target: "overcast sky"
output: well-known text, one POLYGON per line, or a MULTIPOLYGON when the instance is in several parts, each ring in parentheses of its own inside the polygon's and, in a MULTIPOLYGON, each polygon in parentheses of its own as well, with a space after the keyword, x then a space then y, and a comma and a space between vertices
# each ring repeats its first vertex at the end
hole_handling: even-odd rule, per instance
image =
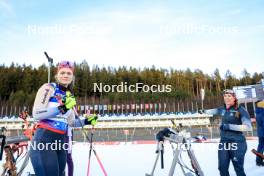
POLYGON ((139 67, 149 67, 153 65, 164 68, 185 69, 200 69, 206 73, 211 74, 218 67, 222 75, 229 69, 237 76, 241 77, 241 72, 245 68, 251 73, 264 71, 263 57, 264 21, 264 1, 260 0, 190 0, 186 1, 170 0, 135 0, 131 1, 117 0, 75 1, 70 0, 66 1, 58 0, 54 1, 48 0, 29 0, 25 1, 19 0, 0 0, 0 64, 10 65, 11 62, 36 66, 47 62, 43 52, 46 51, 54 58, 56 62, 67 59, 78 63, 85 59, 90 65, 109 66, 117 67, 121 65, 139 67))

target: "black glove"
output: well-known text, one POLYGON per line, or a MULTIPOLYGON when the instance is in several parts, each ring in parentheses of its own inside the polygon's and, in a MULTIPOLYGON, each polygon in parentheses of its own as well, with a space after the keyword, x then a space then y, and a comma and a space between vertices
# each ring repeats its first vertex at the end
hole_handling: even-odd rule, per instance
POLYGON ((221 129, 219 130, 226 131, 230 129, 229 127, 229 124, 224 124, 222 123, 219 128, 221 129))

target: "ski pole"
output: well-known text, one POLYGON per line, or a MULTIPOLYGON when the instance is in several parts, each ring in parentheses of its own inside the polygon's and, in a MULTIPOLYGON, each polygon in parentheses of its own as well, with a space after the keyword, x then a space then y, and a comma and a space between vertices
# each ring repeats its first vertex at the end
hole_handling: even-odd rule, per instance
POLYGON ((45 55, 48 60, 49 63, 48 68, 48 83, 50 83, 50 75, 51 69, 50 71, 51 67, 52 63, 53 63, 53 59, 48 56, 47 52, 44 52, 45 55))
POLYGON ((104 174, 104 176, 107 176, 107 174, 103 165, 100 159, 95 150, 93 150, 93 151, 100 166, 100 167, 104 174))
MULTIPOLYGON (((84 126, 81 121, 81 120, 78 115, 78 113, 74 107, 73 111, 74 110, 77 116, 78 120, 79 120, 81 125, 81 129, 84 135, 90 143, 90 147, 89 156, 88 165, 87 176, 90 176, 88 175, 90 172, 90 165, 91 151, 93 151, 94 155, 95 155, 98 162, 102 171, 103 171, 104 175, 104 176, 108 176, 107 175, 106 171, 97 153, 93 147, 92 146, 93 138, 92 140, 93 136, 93 132, 91 130, 91 138, 89 138, 89 137, 85 131, 84 130, 84 126)), ((94 129, 94 125, 92 129, 92 130, 94 129)))
POLYGON ((88 161, 88 165, 87 172, 87 176, 90 176, 90 169, 91 155, 91 151, 93 150, 92 145, 93 136, 91 133, 90 147, 88 161))
POLYGON ((95 155, 101 169, 104 175, 104 176, 108 176, 107 175, 106 171, 98 155, 93 147, 93 135, 94 125, 91 130, 90 145, 89 157, 88 166, 87 176, 91 176, 89 175, 90 171, 90 161, 91 159, 90 154, 91 150, 93 151, 94 155, 95 155))
MULTIPOLYGON (((92 148, 92 149, 94 153, 94 155, 95 155, 100 167, 104 174, 104 176, 107 176, 107 174, 105 169, 99 157, 94 148, 92 148)), ((92 141, 93 137, 93 135, 94 125, 91 130, 91 144, 89 145, 93 146, 92 145, 93 139, 92 141)))

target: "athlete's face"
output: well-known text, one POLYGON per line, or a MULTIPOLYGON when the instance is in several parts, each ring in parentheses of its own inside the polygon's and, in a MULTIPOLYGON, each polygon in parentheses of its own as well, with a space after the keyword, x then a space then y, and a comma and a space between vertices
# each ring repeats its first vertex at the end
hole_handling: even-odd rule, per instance
POLYGON ((235 103, 235 97, 231 94, 224 94, 224 101, 227 106, 233 106, 235 103))
POLYGON ((58 71, 57 75, 57 78, 59 83, 65 86, 68 86, 73 80, 73 73, 71 69, 69 68, 62 68, 58 71))

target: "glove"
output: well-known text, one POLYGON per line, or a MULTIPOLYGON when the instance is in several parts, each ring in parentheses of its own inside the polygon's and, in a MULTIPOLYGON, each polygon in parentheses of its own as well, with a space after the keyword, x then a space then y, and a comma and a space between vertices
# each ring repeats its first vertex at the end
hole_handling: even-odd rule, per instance
POLYGON ((62 114, 65 114, 68 110, 73 108, 76 104, 76 100, 74 96, 68 91, 66 93, 66 97, 62 100, 63 104, 64 105, 59 106, 58 108, 62 114))
POLYGON ((98 116, 94 114, 95 115, 89 115, 91 116, 85 115, 86 119, 84 121, 85 125, 92 125, 93 126, 97 124, 97 122, 98 116))
POLYGON ((230 129, 229 127, 229 124, 221 124, 219 128, 221 129, 219 130, 226 131, 230 129))

